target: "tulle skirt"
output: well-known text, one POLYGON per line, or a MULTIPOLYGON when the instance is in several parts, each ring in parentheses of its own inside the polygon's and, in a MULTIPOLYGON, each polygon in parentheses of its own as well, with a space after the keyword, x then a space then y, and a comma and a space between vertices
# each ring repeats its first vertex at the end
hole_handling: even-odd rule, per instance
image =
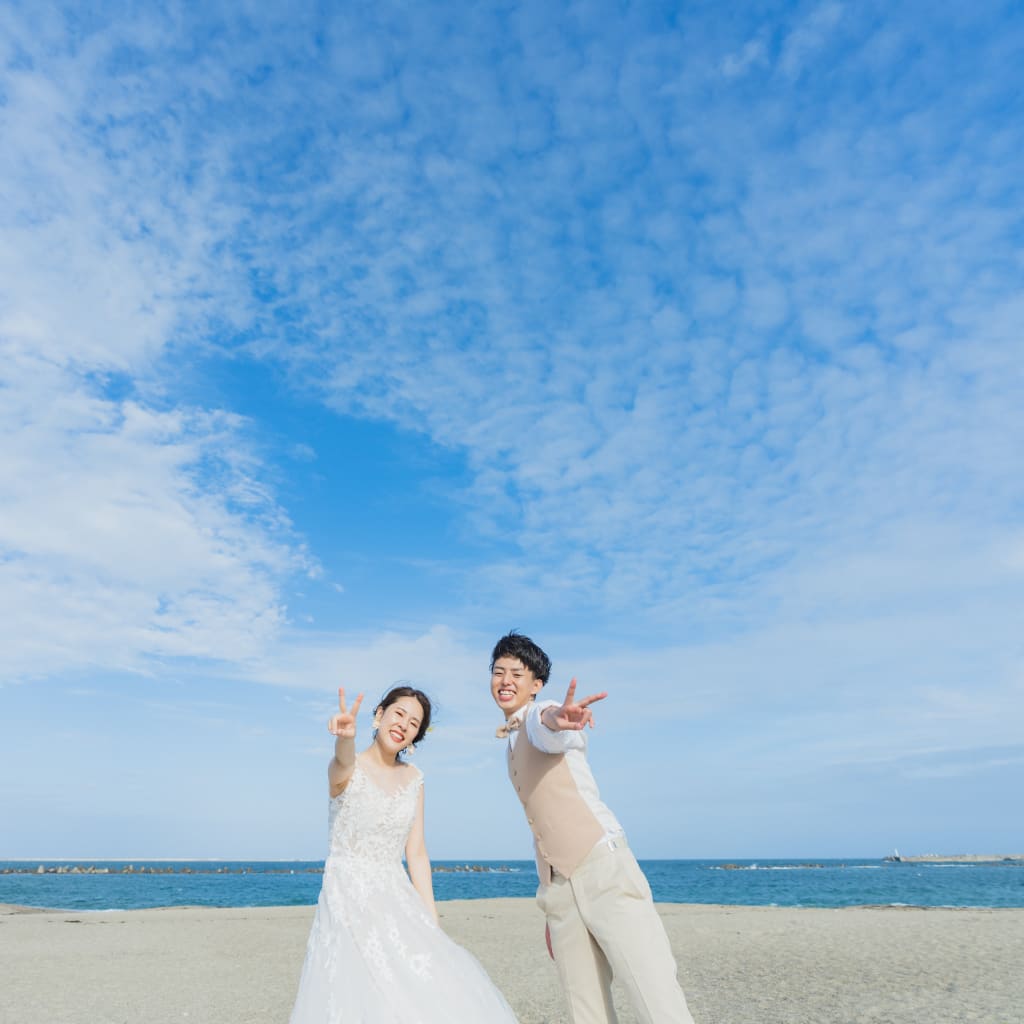
POLYGON ((400 864, 382 871, 381 864, 363 874, 355 864, 328 860, 290 1024, 516 1024, 515 1016, 476 958, 450 939, 429 915, 400 864))

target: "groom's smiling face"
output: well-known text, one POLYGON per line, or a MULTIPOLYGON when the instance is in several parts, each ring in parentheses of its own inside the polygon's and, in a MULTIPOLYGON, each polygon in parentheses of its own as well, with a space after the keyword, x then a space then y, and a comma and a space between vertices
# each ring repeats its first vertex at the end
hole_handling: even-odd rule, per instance
POLYGON ((491 683, 492 696, 507 718, 514 714, 532 699, 544 684, 517 658, 505 656, 496 660, 492 668, 491 683))

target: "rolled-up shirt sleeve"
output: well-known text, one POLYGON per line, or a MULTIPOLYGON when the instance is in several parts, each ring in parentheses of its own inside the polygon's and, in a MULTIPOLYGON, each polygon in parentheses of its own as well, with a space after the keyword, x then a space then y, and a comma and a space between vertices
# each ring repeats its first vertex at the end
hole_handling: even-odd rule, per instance
POLYGON ((551 754, 560 754, 572 750, 584 750, 586 746, 586 738, 582 730, 564 730, 552 731, 541 722, 541 714, 546 708, 560 706, 558 701, 549 700, 539 703, 535 703, 530 706, 525 717, 525 728, 529 742, 541 751, 551 754))

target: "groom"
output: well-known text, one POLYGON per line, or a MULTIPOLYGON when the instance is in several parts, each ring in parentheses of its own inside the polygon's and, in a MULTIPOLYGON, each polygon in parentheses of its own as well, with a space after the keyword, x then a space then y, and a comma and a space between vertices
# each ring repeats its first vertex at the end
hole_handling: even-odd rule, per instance
POLYGON ((499 639, 491 658, 491 694, 507 719, 496 735, 508 738, 508 771, 533 833, 540 882, 537 899, 547 919, 551 948, 569 1006, 572 1024, 616 1024, 611 995, 612 976, 623 984, 640 1024, 694 1024, 676 977, 676 966, 666 933, 652 901, 649 885, 627 844, 622 828, 600 797, 586 757, 585 726, 594 722, 590 706, 608 695, 604 692, 575 701, 576 680, 571 681, 564 701, 534 701, 550 675, 550 658, 529 638, 513 632, 499 639))

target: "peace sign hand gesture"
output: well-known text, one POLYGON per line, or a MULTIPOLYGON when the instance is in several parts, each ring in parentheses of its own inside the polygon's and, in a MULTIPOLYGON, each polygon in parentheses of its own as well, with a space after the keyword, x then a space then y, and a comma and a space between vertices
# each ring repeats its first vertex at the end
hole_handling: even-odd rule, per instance
POLYGON ((344 687, 339 687, 338 693, 339 701, 339 712, 331 717, 328 722, 328 731, 340 739, 354 739, 356 734, 356 718, 363 699, 362 692, 357 696, 350 710, 346 710, 345 693, 344 687))
POLYGON ((607 691, 592 695, 575 701, 576 679, 572 678, 564 700, 560 707, 549 707, 544 710, 541 721, 552 731, 580 731, 589 724, 593 729, 593 714, 589 706, 607 697, 607 691))

